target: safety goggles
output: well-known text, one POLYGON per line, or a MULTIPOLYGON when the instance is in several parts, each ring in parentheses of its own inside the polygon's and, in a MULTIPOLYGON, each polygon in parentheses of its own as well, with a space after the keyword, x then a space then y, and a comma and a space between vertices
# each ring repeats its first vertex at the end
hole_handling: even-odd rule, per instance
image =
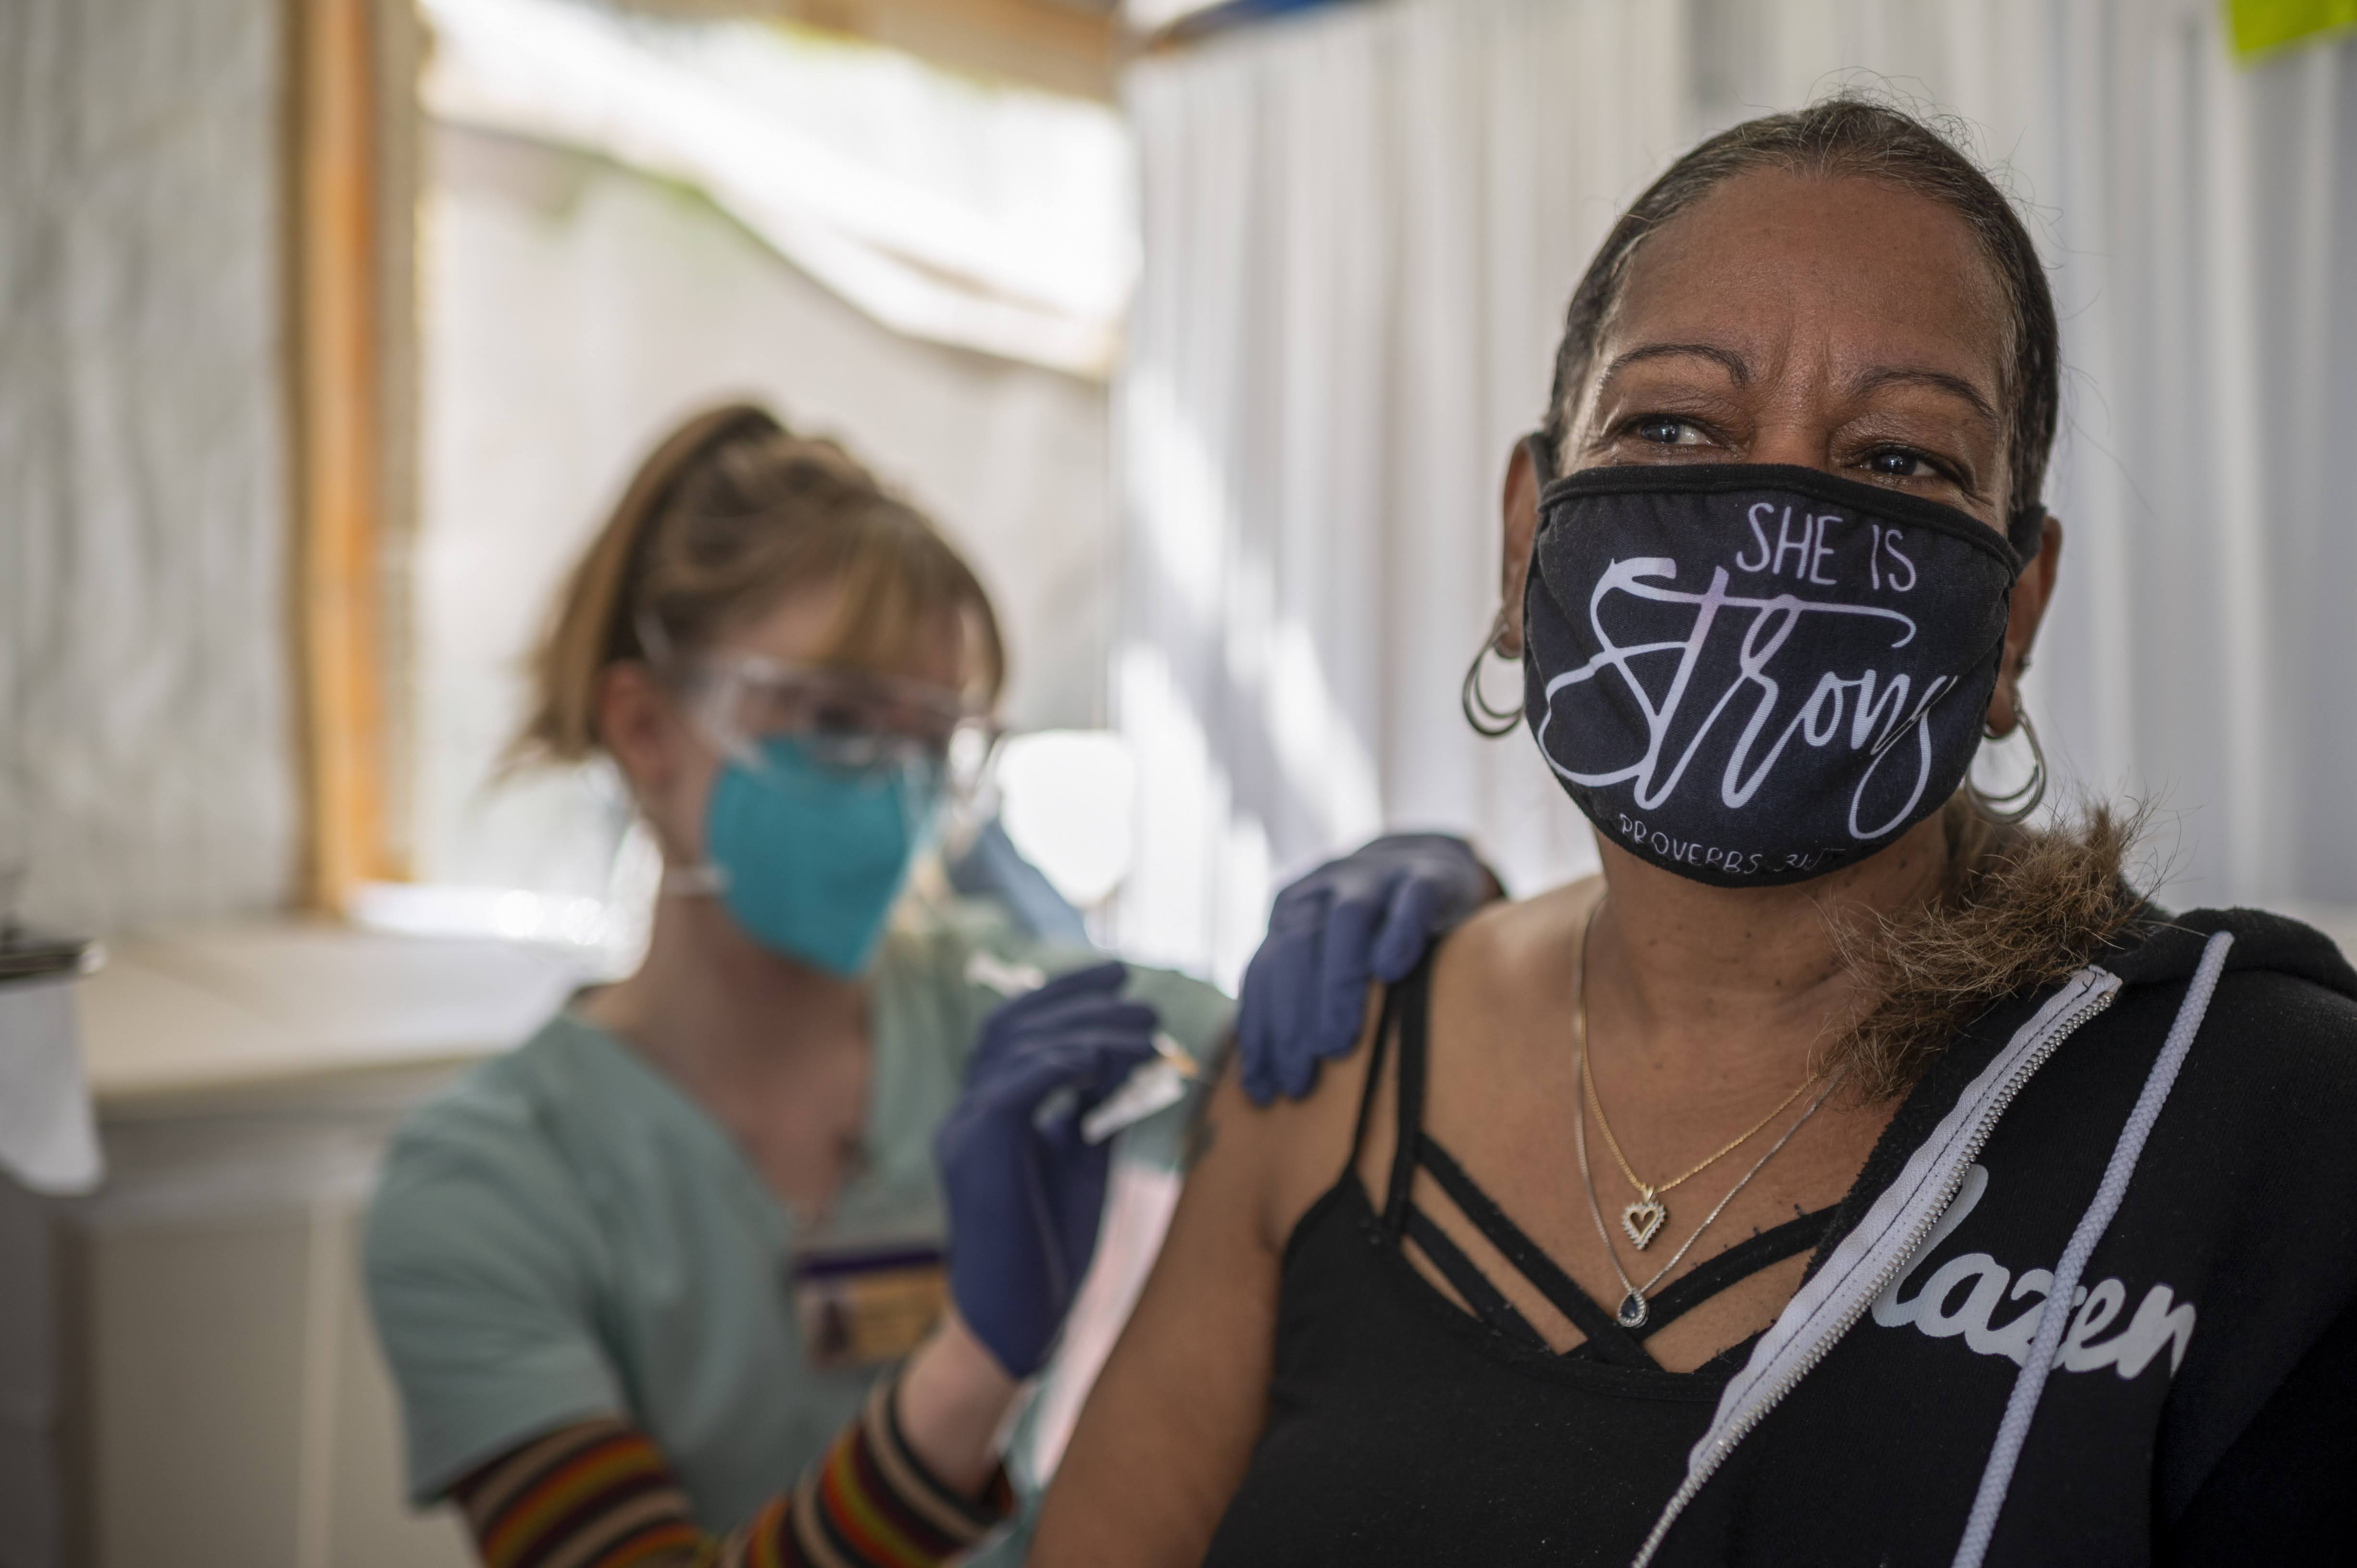
POLYGON ((768 771, 770 743, 790 738, 823 768, 857 776, 906 773, 938 780, 952 800, 967 800, 981 787, 1002 730, 995 719, 972 708, 955 691, 928 682, 850 670, 788 665, 757 656, 693 661, 678 684, 695 727, 724 755, 756 772, 768 771))

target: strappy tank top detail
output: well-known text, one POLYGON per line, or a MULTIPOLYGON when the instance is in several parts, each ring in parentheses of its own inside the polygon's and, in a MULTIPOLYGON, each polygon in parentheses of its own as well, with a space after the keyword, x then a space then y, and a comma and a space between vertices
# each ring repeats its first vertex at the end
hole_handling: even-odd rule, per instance
POLYGON ((1524 1348, 1544 1350, 1546 1341, 1441 1228, 1412 1200, 1415 1172, 1423 1169, 1499 1253, 1583 1336, 1583 1342, 1562 1354, 1626 1366, 1657 1368, 1641 1341, 1701 1303, 1761 1269, 1818 1246, 1835 1217, 1831 1207, 1798 1217, 1744 1240, 1696 1266, 1649 1296, 1646 1322, 1632 1331, 1592 1298, 1513 1222, 1421 1123, 1427 1053, 1429 961, 1388 992, 1361 1096, 1350 1159, 1341 1180, 1353 1185, 1390 1041, 1398 1038, 1396 1138, 1380 1224, 1394 1250, 1403 1235, 1413 1241, 1480 1320, 1503 1337, 1524 1348))
POLYGON ((1205 1563, 1210 1565, 1530 1561, 1627 1563, 1673 1489, 1726 1381, 1750 1353, 1749 1339, 1688 1373, 1663 1369, 1644 1348, 1652 1333, 1749 1274, 1819 1245, 1835 1218, 1832 1208, 1806 1214, 1741 1241, 1650 1294, 1647 1323, 1625 1329, 1520 1228, 1421 1123, 1426 1079, 1430 956, 1385 995, 1348 1162, 1336 1182, 1299 1219, 1283 1257, 1268 1421, 1205 1563), (1415 1197, 1419 1170, 1513 1271, 1585 1337, 1559 1353, 1415 1197), (1394 1069, 1397 1136, 1382 1193, 1372 1198, 1357 1170, 1385 1068, 1394 1069), (1453 1302, 1404 1252, 1410 1241, 1458 1296, 1453 1302))

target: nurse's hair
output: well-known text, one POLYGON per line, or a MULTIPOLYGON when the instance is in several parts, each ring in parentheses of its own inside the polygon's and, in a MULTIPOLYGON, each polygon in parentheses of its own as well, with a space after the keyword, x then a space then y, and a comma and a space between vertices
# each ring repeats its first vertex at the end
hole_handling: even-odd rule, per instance
POLYGON ((1544 432, 1560 467, 1568 464, 1564 446, 1570 413, 1623 289, 1633 257, 1646 238, 1731 178, 1759 169, 1873 179, 1946 206, 1970 228, 2005 292, 2010 328, 2003 385, 2009 458, 2007 516, 2038 505, 2058 421, 2060 349, 2056 314, 2041 260, 2012 202, 1974 159, 1941 130, 1900 108, 1847 93, 1798 110, 1755 118, 1716 134, 1686 153, 1638 198, 1613 226, 1573 292, 1559 348, 1544 432))
POLYGON ((532 663, 532 713, 510 748, 511 761, 579 761, 599 748, 595 706, 600 675, 614 663, 692 654, 737 627, 765 616, 793 590, 831 583, 840 597, 817 661, 850 669, 888 669, 948 619, 962 628, 967 698, 982 705, 997 698, 1006 661, 996 614, 974 572, 925 516, 891 493, 834 442, 792 435, 765 408, 737 403, 688 419, 645 459, 597 537, 567 578, 532 663))

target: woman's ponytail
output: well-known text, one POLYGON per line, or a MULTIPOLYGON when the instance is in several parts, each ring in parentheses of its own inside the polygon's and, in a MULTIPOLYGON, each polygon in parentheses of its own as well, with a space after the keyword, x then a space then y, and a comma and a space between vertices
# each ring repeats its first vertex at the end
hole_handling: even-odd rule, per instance
POLYGON ((632 600, 654 526, 676 498, 685 477, 726 443, 747 437, 767 438, 784 435, 783 426, 767 411, 751 403, 722 405, 686 421, 644 461, 593 543, 570 574, 531 662, 533 707, 510 747, 510 762, 580 762, 596 748, 596 691, 601 671, 616 660, 641 657, 632 600))

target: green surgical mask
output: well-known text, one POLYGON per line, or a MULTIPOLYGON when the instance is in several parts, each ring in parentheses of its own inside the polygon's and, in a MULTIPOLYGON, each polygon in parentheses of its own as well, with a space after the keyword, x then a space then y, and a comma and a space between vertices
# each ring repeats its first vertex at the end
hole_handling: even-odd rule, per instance
POLYGON ((799 736, 761 741, 756 761, 730 759, 715 780, 707 809, 705 844, 724 905, 742 929, 762 946, 843 977, 866 970, 915 855, 931 837, 943 791, 939 768, 910 761, 856 770, 825 764, 799 736))

